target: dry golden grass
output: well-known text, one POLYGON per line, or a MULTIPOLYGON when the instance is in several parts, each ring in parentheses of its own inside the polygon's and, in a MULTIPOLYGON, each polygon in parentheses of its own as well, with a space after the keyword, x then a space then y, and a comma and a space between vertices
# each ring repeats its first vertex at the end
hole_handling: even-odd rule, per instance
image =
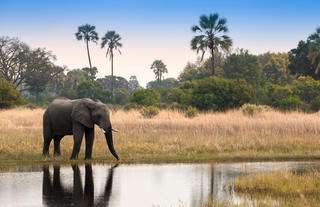
MULTIPOLYGON (((120 131, 120 133, 114 133, 114 140, 115 148, 123 162, 187 161, 238 160, 310 159, 320 158, 320 116, 316 114, 307 114, 298 112, 282 113, 274 111, 267 111, 251 116, 244 116, 241 111, 230 111, 223 113, 202 113, 192 119, 186 118, 183 113, 177 111, 163 110, 157 116, 152 119, 143 118, 139 111, 124 111, 120 110, 111 114, 112 126, 120 131)), ((37 109, 33 110, 21 108, 0 111, 0 160, 43 160, 41 157, 43 140, 42 135, 42 119, 43 109, 37 109)), ((96 126, 96 137, 93 152, 93 158, 100 160, 114 160, 108 150, 103 133, 96 126)), ((61 160, 65 160, 70 156, 74 141, 70 135, 63 139, 61 144, 62 156, 61 160)), ((84 157, 84 142, 79 158, 84 157)))

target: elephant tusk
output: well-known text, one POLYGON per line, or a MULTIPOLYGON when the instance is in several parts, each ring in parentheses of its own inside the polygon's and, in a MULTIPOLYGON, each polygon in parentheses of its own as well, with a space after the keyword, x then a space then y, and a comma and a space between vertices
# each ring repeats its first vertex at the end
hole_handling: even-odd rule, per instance
POLYGON ((118 130, 113 128, 112 131, 117 132, 121 132, 118 130))
POLYGON ((101 129, 105 135, 106 131, 105 130, 101 128, 101 129))

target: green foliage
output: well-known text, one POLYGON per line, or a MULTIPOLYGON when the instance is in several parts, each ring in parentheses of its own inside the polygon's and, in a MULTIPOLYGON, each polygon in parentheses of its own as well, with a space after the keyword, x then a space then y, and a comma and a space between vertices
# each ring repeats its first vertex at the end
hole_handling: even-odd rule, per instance
POLYGON ((166 66, 163 62, 162 60, 154 60, 150 68, 155 74, 156 78, 158 82, 161 82, 162 78, 163 80, 163 75, 164 73, 168 73, 167 67, 166 66))
POLYGON ((80 69, 87 73, 87 75, 91 81, 94 81, 96 79, 96 75, 98 71, 99 70, 95 67, 89 68, 90 67, 87 67, 80 69))
POLYGON ((260 85, 261 81, 261 74, 262 68, 260 63, 259 62, 257 57, 248 53, 248 51, 241 49, 238 53, 234 53, 227 57, 224 65, 223 66, 223 77, 230 79, 243 79, 250 84, 254 86, 256 86, 260 85))
POLYGON ((144 118, 151 118, 157 115, 158 115, 159 111, 159 108, 154 106, 145 106, 145 108, 144 106, 140 112, 144 118))
POLYGON ((276 107, 282 110, 295 110, 299 109, 299 108, 302 104, 299 97, 297 96, 289 96, 287 97, 277 101, 275 107, 276 107))
POLYGON ((259 61, 262 66, 262 79, 265 84, 273 84, 284 85, 289 84, 294 80, 295 76, 290 74, 290 70, 288 68, 289 61, 288 57, 288 53, 268 53, 270 52, 257 56, 259 61))
POLYGON ((195 107, 200 110, 208 110, 223 111, 230 108, 234 108, 239 107, 253 99, 255 95, 255 92, 252 86, 248 84, 243 80, 230 80, 222 78, 214 78, 210 77, 200 80, 188 81, 184 83, 181 87, 177 89, 173 89, 169 95, 169 99, 174 102, 176 102, 184 106, 188 106, 191 105, 195 107))
POLYGON ((268 86, 267 87, 265 93, 266 97, 267 97, 265 101, 266 104, 275 107, 276 107, 280 104, 278 102, 294 94, 289 86, 281 86, 273 84, 272 84, 268 86))
POLYGON ((80 83, 80 84, 77 89, 77 94, 78 98, 85 98, 98 99, 103 102, 106 103, 110 103, 111 101, 111 92, 104 89, 100 83, 96 81, 92 82, 93 81, 87 81, 80 83))
POLYGON ((127 90, 128 91, 130 90, 129 86, 129 82, 124 78, 119 76, 113 76, 113 79, 112 79, 112 76, 104 76, 106 77, 97 79, 98 83, 99 81, 105 89, 111 91, 112 89, 112 80, 113 80, 113 89, 115 89, 122 88, 127 90))
POLYGON ((216 52, 217 52, 221 49, 227 52, 232 45, 232 40, 225 34, 229 31, 226 25, 227 20, 224 18, 219 18, 219 15, 216 13, 213 14, 200 16, 199 26, 195 24, 192 28, 192 31, 198 34, 192 38, 191 43, 191 49, 196 51, 197 53, 202 52, 201 59, 202 62, 206 50, 209 50, 211 54, 211 68, 212 76, 216 75, 215 74, 215 62, 214 60, 216 52))
POLYGON ((161 81, 162 82, 155 81, 151 81, 147 83, 147 88, 152 88, 157 89, 155 88, 161 87, 169 89, 178 87, 179 86, 179 82, 174 78, 168 78, 161 81))
POLYGON ((112 98, 112 102, 115 104, 124 105, 128 103, 129 102, 128 91, 126 89, 120 88, 122 89, 118 88, 120 89, 115 89, 114 94, 112 98))
POLYGON ((25 103, 25 102, 18 91, 15 89, 15 85, 1 78, 0 79, 0 108, 7 108, 11 107, 25 103))
POLYGON ((315 80, 311 77, 302 77, 304 76, 300 77, 297 80, 293 81, 292 88, 293 94, 299 96, 301 100, 307 103, 309 103, 316 97, 320 95, 320 82, 315 80))
MULTIPOLYGON (((211 65, 210 60, 208 60, 203 63, 204 64, 198 65, 192 63, 188 63, 180 74, 178 78, 179 82, 182 83, 186 81, 197 80, 202 79, 208 77, 210 77, 212 72, 210 67, 211 65)), ((217 74, 221 73, 221 68, 219 64, 219 67, 216 68, 217 72, 216 74, 219 75, 217 74)), ((217 57, 215 60, 216 63, 219 59, 217 61, 217 57)))
POLYGON ((296 75, 299 76, 310 76, 319 81, 320 77, 320 73, 315 73, 316 66, 312 63, 309 57, 309 55, 311 51, 311 46, 310 42, 306 42, 302 40, 298 43, 298 44, 297 48, 293 49, 289 52, 289 62, 288 68, 291 72, 291 73, 296 75))
POLYGON ((160 94, 154 89, 139 89, 135 91, 130 99, 130 102, 135 103, 141 106, 152 106, 159 105, 161 98, 160 99, 160 94))
POLYGON ((196 108, 191 106, 189 106, 187 110, 185 112, 185 116, 189 118, 193 118, 197 116, 198 114, 198 112, 196 108))
POLYGON ((170 99, 168 98, 168 94, 170 93, 172 89, 177 87, 179 86, 179 82, 176 79, 172 78, 167 78, 160 82, 156 81, 152 81, 147 84, 147 88, 152 88, 156 90, 160 94, 161 98, 161 102, 164 103, 171 103, 170 99))
POLYGON ((317 97, 313 99, 310 103, 310 107, 312 111, 319 111, 320 109, 320 96, 317 96, 317 97))

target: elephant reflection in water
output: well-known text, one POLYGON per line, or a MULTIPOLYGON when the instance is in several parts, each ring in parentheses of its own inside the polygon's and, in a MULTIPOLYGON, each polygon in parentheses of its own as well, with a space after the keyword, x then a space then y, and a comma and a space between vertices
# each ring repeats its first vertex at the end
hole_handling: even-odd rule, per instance
POLYGON ((109 200, 111 195, 113 179, 113 172, 117 165, 113 166, 109 171, 103 194, 99 196, 95 203, 94 198, 94 181, 92 171, 92 167, 90 163, 85 166, 85 180, 84 191, 83 191, 80 171, 78 165, 72 165, 73 173, 73 189, 71 190, 62 185, 60 175, 60 166, 54 166, 53 175, 53 182, 51 182, 51 178, 49 169, 48 165, 43 167, 43 201, 46 206, 108 206, 109 200))

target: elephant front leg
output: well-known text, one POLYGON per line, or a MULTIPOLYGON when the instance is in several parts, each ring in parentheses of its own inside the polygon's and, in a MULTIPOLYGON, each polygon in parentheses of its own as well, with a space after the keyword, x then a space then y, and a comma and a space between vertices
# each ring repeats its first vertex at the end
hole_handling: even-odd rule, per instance
POLYGON ((61 155, 60 148, 60 142, 63 137, 64 136, 57 136, 55 137, 54 138, 54 155, 57 156, 61 155))
POLYGON ((92 128, 88 128, 85 130, 85 134, 86 148, 85 159, 91 159, 92 157, 92 150, 94 138, 94 127, 92 128))
POLYGON ((74 123, 73 128, 74 142, 73 151, 71 157, 71 159, 76 159, 78 156, 80 149, 83 136, 84 132, 83 126, 78 123, 74 123))

